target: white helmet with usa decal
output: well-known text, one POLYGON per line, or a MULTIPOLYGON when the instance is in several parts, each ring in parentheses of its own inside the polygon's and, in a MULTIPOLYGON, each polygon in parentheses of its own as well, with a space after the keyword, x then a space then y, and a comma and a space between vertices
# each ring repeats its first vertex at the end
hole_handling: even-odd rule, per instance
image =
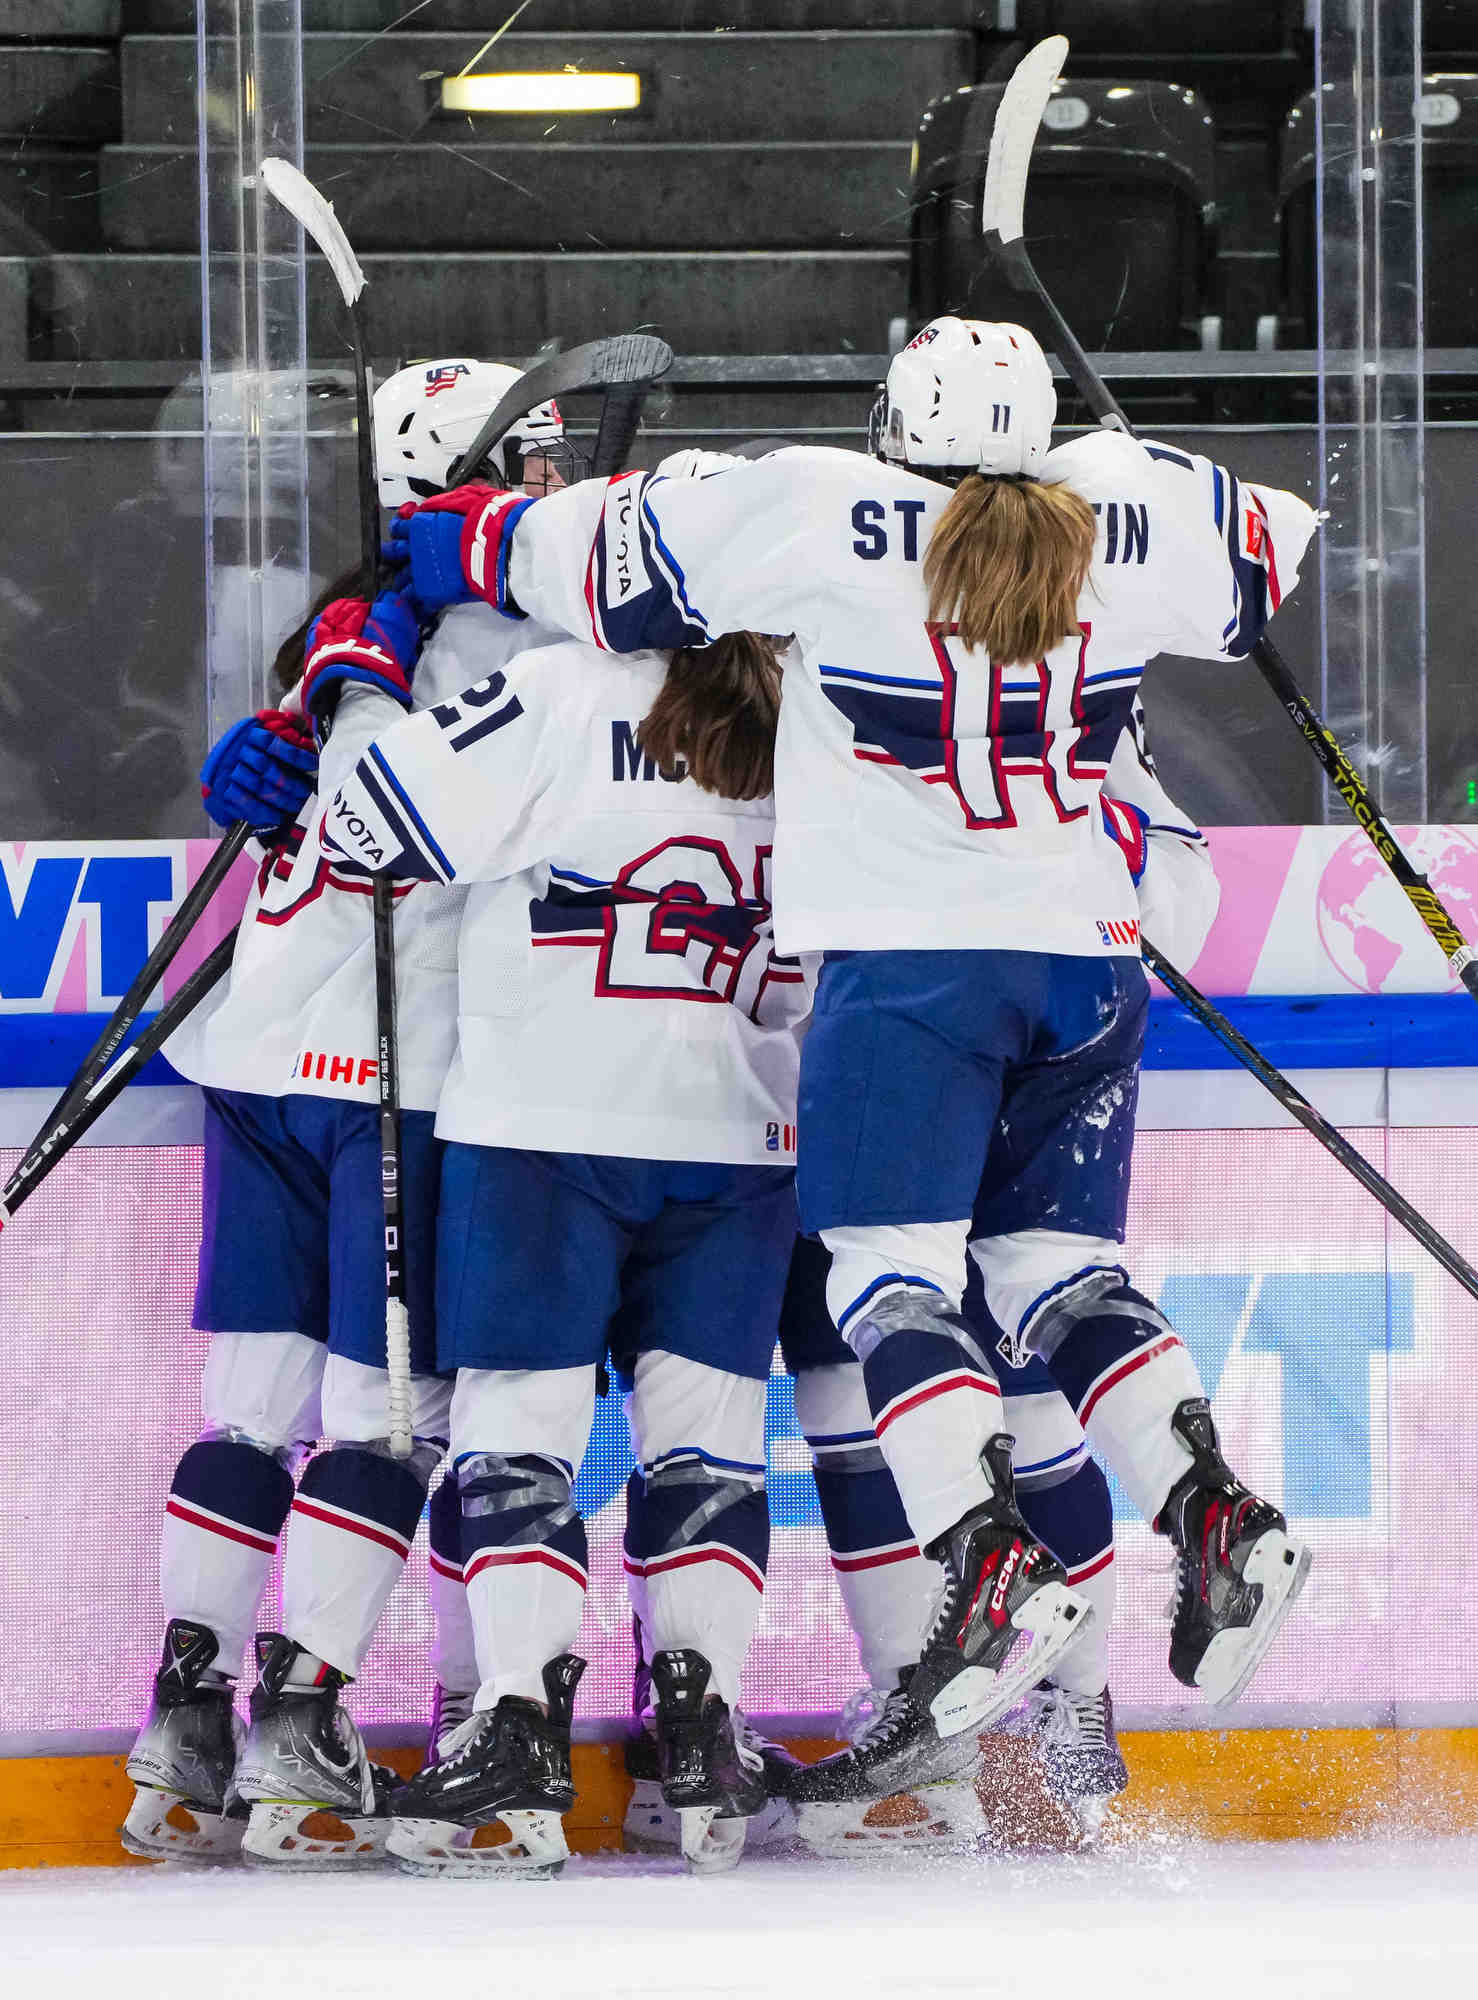
MULTIPOLYGON (((390 509, 443 491, 451 467, 475 438, 483 422, 525 371, 501 364, 456 357, 417 363, 398 371, 377 387, 372 401, 380 504, 390 509)), ((521 482, 523 457, 540 450, 561 457, 571 454, 557 404, 551 399, 517 420, 488 453, 482 472, 492 471, 498 483, 513 487, 521 482)))
POLYGON ((1050 444, 1058 404, 1049 363, 1033 335, 1021 326, 946 316, 930 322, 892 361, 869 423, 869 449, 879 458, 955 485, 968 474, 1038 476, 1050 444))

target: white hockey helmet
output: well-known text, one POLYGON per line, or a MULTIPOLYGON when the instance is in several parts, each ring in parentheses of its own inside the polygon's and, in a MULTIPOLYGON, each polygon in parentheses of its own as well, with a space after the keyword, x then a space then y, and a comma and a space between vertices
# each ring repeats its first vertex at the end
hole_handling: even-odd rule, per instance
POLYGON ((969 474, 1038 476, 1049 447, 1058 404, 1049 363, 1033 335, 1019 325, 944 317, 930 321, 892 361, 869 423, 869 448, 876 457, 955 484, 969 474))
MULTIPOLYGON (((414 363, 377 386, 372 401, 380 504, 390 509, 443 491, 452 466, 475 438, 483 422, 525 371, 501 364, 457 357, 414 363)), ((523 457, 537 450, 572 460, 576 455, 566 439, 558 405, 551 399, 516 420, 483 461, 507 487, 520 484, 523 457)))

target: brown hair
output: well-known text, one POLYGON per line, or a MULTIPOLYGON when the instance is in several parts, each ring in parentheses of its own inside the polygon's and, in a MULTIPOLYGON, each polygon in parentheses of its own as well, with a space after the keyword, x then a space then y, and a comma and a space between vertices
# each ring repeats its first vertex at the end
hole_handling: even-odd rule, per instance
POLYGON ((699 787, 730 799, 763 799, 773 788, 774 748, 781 689, 780 651, 785 642, 752 631, 726 634, 707 647, 673 652, 662 688, 636 733, 641 747, 667 773, 682 763, 699 787))
POLYGON ((366 593, 362 564, 356 563, 322 588, 299 625, 281 642, 274 657, 268 685, 279 693, 288 693, 302 676, 308 631, 313 621, 331 602, 344 597, 363 597, 366 593))
POLYGON ((953 628, 969 648, 982 650, 1000 666, 1036 661, 1069 635, 1078 633, 1077 604, 1087 578, 1096 536, 1096 521, 1091 505, 1070 487, 1028 479, 988 478, 972 474, 957 487, 931 535, 924 566, 931 622, 953 628))

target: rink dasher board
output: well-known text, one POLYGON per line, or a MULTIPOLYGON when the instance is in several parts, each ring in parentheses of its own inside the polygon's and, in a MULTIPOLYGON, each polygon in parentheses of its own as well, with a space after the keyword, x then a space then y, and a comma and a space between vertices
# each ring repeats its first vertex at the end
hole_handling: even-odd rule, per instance
MULTIPOLYGON (((1478 1729, 1327 1729, 1127 1732, 1121 1737, 1132 1783, 1111 1814, 1104 1840, 1125 1850, 1174 1838, 1213 1841, 1305 1841, 1365 1835, 1442 1836, 1478 1832, 1478 1729)), ((133 1795, 120 1754, 0 1758, 0 1868, 156 1866, 125 1854, 115 1837, 133 1795)), ((577 1800, 565 1824, 576 1853, 615 1852, 630 1790, 617 1743, 575 1741, 577 1800)), ((379 1748, 376 1756, 407 1775, 420 1764, 420 1748, 379 1748)), ((808 1759, 832 1749, 836 1740, 813 1736, 787 1739, 808 1759)))

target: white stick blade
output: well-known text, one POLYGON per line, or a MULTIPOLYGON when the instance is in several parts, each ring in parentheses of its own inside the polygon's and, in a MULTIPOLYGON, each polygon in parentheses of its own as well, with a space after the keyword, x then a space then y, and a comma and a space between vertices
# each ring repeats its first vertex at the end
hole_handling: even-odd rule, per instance
POLYGON ((327 259, 346 303, 353 306, 367 282, 351 246, 328 201, 294 165, 281 158, 267 158, 261 163, 261 178, 271 195, 294 216, 327 259))
POLYGON ((1023 58, 1006 85, 995 117, 988 156, 982 211, 983 232, 997 231, 1003 243, 1018 239, 1023 235, 1025 191, 1032 149, 1044 110, 1070 49, 1066 36, 1056 35, 1039 42, 1023 58))

